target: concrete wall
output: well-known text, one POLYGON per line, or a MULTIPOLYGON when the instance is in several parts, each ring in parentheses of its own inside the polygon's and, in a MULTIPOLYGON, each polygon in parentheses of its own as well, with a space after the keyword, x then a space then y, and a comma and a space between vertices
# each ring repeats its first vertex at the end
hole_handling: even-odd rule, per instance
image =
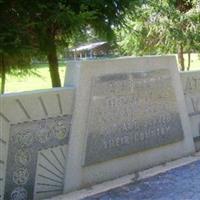
POLYGON ((74 100, 74 88, 65 88, 63 89, 54 89, 20 93, 4 95, 0 95, 0 199, 22 200, 23 199, 41 199, 63 193, 63 189, 64 169, 67 155, 67 151, 72 115, 74 100))
POLYGON ((199 136, 200 121, 199 117, 200 109, 200 72, 181 73, 182 85, 180 79, 180 75, 177 69, 175 57, 169 56, 159 57, 145 57, 137 58, 129 57, 107 60, 74 62, 70 63, 66 77, 65 88, 10 94, 0 96, 0 200, 6 199, 17 200, 33 199, 38 200, 61 194, 64 187, 64 192, 75 190, 103 181, 112 179, 166 162, 189 154, 194 152, 193 137, 199 136), (185 93, 186 105, 184 99, 185 93), (191 130, 190 121, 192 126, 191 130))

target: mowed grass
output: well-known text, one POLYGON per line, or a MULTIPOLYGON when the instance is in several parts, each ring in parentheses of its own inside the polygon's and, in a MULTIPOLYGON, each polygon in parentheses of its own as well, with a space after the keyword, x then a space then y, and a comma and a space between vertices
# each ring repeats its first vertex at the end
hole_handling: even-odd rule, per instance
MULTIPOLYGON (((22 77, 18 77, 11 75, 7 75, 6 81, 5 92, 6 93, 15 92, 30 91, 34 90, 47 89, 51 88, 51 82, 50 75, 49 71, 48 64, 37 64, 35 67, 35 72, 40 76, 33 75, 33 74, 22 77)), ((65 74, 66 68, 66 64, 59 64, 59 72, 62 85, 63 87, 65 74)))
MULTIPOLYGON (((48 89, 51 88, 51 81, 48 66, 48 64, 40 64, 36 65, 36 72, 41 76, 39 77, 34 75, 22 77, 17 77, 9 75, 7 77, 6 82, 5 93, 17 92, 28 91, 44 89, 48 89)), ((195 70, 200 70, 200 59, 198 55, 196 54, 192 54, 191 57, 191 66, 190 71, 195 70)), ((59 71, 62 84, 63 87, 65 74, 66 68, 66 64, 60 64, 59 67, 59 71)), ((185 64, 187 68, 187 55, 185 55, 185 64)))
MULTIPOLYGON (((200 70, 200 55, 196 54, 191 54, 191 64, 190 71, 199 70, 200 70)), ((184 55, 185 63, 185 67, 187 70, 188 62, 188 58, 187 54, 184 55)))

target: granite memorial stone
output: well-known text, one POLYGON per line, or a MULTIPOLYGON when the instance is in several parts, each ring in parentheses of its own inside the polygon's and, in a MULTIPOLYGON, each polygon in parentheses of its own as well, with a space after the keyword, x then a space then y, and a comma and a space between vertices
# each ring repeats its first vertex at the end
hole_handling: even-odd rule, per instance
POLYGON ((65 86, 72 86, 76 87, 76 100, 73 115, 73 121, 69 143, 68 155, 69 161, 66 166, 65 192, 72 191, 90 185, 115 178, 190 154, 194 151, 194 146, 189 122, 186 110, 183 92, 181 86, 179 73, 177 69, 175 56, 159 56, 157 57, 129 57, 96 61, 85 61, 73 62, 68 65, 68 69, 65 86))

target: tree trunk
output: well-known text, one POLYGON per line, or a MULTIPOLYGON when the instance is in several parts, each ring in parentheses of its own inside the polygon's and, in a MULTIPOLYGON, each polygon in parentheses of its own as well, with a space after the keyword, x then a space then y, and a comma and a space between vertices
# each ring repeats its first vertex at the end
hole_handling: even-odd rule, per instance
POLYGON ((178 60, 181 67, 181 71, 184 71, 185 69, 184 60, 184 56, 183 47, 181 44, 178 50, 178 60))
POLYGON ((191 62, 191 54, 189 50, 188 55, 188 65, 187 70, 189 71, 190 70, 191 62))
POLYGON ((5 64, 3 54, 1 57, 1 63, 2 61, 1 66, 2 64, 1 68, 2 66, 1 75, 1 85, 0 94, 4 94, 5 90, 5 85, 6 75, 5 64))
POLYGON ((54 40, 49 41, 51 42, 50 47, 48 50, 47 57, 49 65, 50 75, 51 77, 52 87, 61 87, 61 83, 59 74, 58 61, 55 42, 54 40))

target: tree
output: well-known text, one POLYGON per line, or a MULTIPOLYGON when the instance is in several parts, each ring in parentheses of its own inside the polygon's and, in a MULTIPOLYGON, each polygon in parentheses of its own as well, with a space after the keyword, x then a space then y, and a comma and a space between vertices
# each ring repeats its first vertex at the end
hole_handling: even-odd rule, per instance
POLYGON ((28 73, 30 65, 31 59, 30 49, 28 48, 26 38, 27 38, 25 33, 26 33, 22 26, 18 23, 18 17, 16 12, 10 8, 10 2, 6 1, 0 1, 0 22, 1 20, 0 27, 0 73, 1 81, 0 94, 3 94, 5 89, 6 74, 9 73, 17 73, 24 74, 28 73))
POLYGON ((6 73, 7 74, 21 75, 19 76, 25 75, 32 72, 31 70, 31 66, 30 62, 31 60, 29 56, 23 53, 19 53, 21 52, 10 54, 6 54, 5 52, 0 54, 0 71, 1 83, 0 94, 3 94, 5 90, 6 73))
POLYGON ((145 4, 141 7, 137 7, 135 14, 131 16, 132 17, 127 19, 128 28, 119 32, 118 35, 119 40, 119 44, 123 51, 122 53, 131 54, 140 54, 138 55, 151 54, 172 53, 177 52, 178 54, 179 62, 183 71, 185 68, 184 63, 183 52, 199 51, 200 41, 199 33, 200 29, 200 15, 195 1, 187 3, 189 1, 173 1, 161 0, 159 1, 150 1, 145 4))
POLYGON ((113 32, 112 27, 120 24, 126 11, 130 4, 134 0, 100 0, 102 1, 94 0, 81 0, 77 1, 73 0, 57 0, 39 1, 41 0, 27 1, 22 0, 14 1, 12 5, 20 17, 22 19, 26 19, 26 25, 28 34, 29 33, 33 48, 42 54, 46 55, 48 60, 50 73, 53 87, 60 87, 60 80, 58 70, 57 48, 63 46, 67 47, 67 41, 74 35, 78 33, 82 30, 89 25, 98 34, 103 37, 110 38, 113 36, 113 32))

